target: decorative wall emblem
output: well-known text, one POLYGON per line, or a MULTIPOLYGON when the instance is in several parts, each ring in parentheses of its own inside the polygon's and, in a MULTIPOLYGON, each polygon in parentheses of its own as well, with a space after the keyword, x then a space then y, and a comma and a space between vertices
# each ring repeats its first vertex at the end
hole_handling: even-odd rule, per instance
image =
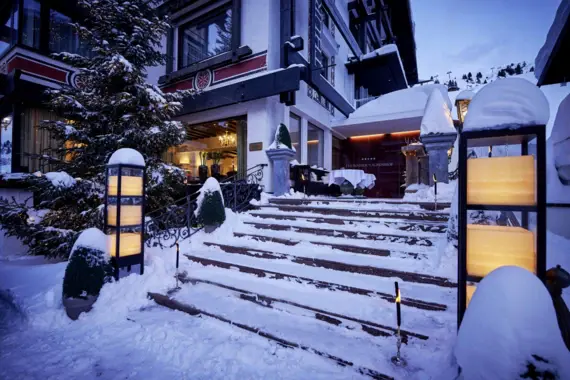
POLYGON ((86 84, 85 80, 85 76, 82 76, 79 71, 77 71, 72 74, 71 79, 71 85, 76 88, 81 89, 85 88, 86 84))
POLYGON ((195 86, 196 90, 200 91, 205 89, 210 86, 212 79, 212 72, 209 70, 202 70, 197 73, 195 77, 195 86))

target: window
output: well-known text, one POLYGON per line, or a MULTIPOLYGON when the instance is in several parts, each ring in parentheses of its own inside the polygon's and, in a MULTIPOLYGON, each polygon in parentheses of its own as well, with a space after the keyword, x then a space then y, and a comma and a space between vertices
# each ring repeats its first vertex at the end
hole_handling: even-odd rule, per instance
POLYGON ((13 6, 4 10, 3 13, 0 13, 0 25, 2 25, 0 31, 0 55, 6 51, 10 46, 14 45, 17 41, 18 17, 18 10, 17 6, 18 2, 14 0, 13 6))
POLYGON ((301 151, 300 140, 301 124, 301 120, 298 116, 294 114, 290 114, 289 127, 291 142, 294 149, 295 147, 296 153, 295 158, 297 162, 301 163, 301 151))
POLYGON ((0 173, 10 173, 12 165, 12 134, 13 120, 12 115, 6 115, 0 119, 1 123, 0 124, 0 173))
POLYGON ((232 11, 230 7, 224 7, 214 14, 204 20, 199 19, 198 22, 194 21, 179 28, 179 58, 178 69, 183 68, 208 58, 231 50, 232 42, 232 11))
POLYGON ((308 125, 308 142, 307 140, 308 165, 312 166, 323 167, 324 155, 324 131, 321 129, 310 123, 308 125))
POLYGON ((66 52, 83 55, 84 56, 89 57, 91 52, 86 43, 82 43, 78 34, 74 29, 72 25, 70 25, 73 21, 70 17, 66 16, 55 10, 51 9, 50 8, 49 51, 54 52, 66 52))
POLYGON ((40 27, 41 23, 40 10, 40 5, 39 1, 35 0, 24 0, 23 4, 23 10, 22 39, 22 43, 28 46, 33 48, 40 49, 40 27))
POLYGON ((46 159, 44 155, 51 156, 56 156, 55 151, 63 146, 63 143, 54 139, 49 131, 38 127, 42 120, 61 120, 54 113, 43 109, 34 109, 30 108, 25 110, 20 116, 21 130, 20 149, 21 155, 19 160, 22 167, 27 168, 29 172, 34 172, 40 170, 43 172, 47 172, 51 170, 51 162, 46 159))
POLYGON ((329 77, 328 73, 329 71, 329 58, 324 54, 322 54, 321 63, 322 61, 322 76, 326 79, 330 78, 329 77))

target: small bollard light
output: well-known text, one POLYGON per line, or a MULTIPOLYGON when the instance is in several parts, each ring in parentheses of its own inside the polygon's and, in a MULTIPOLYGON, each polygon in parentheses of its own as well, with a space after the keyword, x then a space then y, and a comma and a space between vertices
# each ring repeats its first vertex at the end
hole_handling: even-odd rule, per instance
POLYGON ((402 366, 403 367, 407 365, 407 362, 401 356, 400 350, 402 341, 401 338, 401 333, 400 329, 401 325, 401 297, 398 282, 395 282, 395 287, 396 299, 395 299, 397 315, 397 351, 396 355, 391 358, 392 363, 398 366, 402 366))

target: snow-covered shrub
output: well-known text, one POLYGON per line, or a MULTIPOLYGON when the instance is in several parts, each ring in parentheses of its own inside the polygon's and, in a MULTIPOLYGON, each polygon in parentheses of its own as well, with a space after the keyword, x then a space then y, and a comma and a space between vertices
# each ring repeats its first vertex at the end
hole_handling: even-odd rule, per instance
POLYGON ((290 134, 288 129, 285 124, 281 123, 278 127, 275 134, 275 140, 268 149, 289 149, 293 150, 290 134))
POLYGON ((551 297, 543 283, 532 273, 522 268, 513 266, 504 266, 493 271, 480 282, 469 304, 460 327, 454 352, 463 379, 489 379, 498 380, 529 379, 564 379, 570 372, 570 354, 562 339, 551 297))
POLYGON ((226 218, 225 211, 224 202, 220 186, 218 182, 215 178, 211 177, 206 180, 200 191, 197 201, 197 208, 195 214, 197 217, 199 222, 205 226, 205 231, 209 233, 216 229, 219 225, 223 224, 226 218))
POLYGON ((88 296, 97 297, 104 284, 112 281, 113 268, 109 260, 109 255, 107 251, 107 236, 97 228, 90 228, 82 232, 73 246, 65 272, 63 284, 63 298, 74 298, 87 299, 88 296))

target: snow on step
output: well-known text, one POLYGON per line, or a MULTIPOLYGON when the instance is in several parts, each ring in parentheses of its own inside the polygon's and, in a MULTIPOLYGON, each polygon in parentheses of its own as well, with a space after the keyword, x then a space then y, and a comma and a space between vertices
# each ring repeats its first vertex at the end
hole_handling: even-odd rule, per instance
POLYGON ((363 199, 355 198, 352 199, 348 198, 307 198, 303 199, 281 198, 270 198, 268 203, 273 204, 304 205, 309 205, 320 204, 324 205, 337 204, 337 207, 343 207, 351 208, 355 206, 368 205, 395 205, 399 207, 410 208, 417 208, 417 207, 428 210, 442 210, 450 207, 450 203, 446 203, 444 202, 435 204, 434 202, 412 202, 395 199, 379 198, 367 198, 363 199))
MULTIPOLYGON (((326 220, 322 222, 314 222, 318 217, 313 218, 304 216, 292 215, 287 219, 265 218, 260 218, 259 214, 253 213, 242 215, 242 220, 247 224, 256 223, 260 224, 277 225, 296 227, 305 227, 323 229, 331 229, 339 231, 362 232, 373 234, 383 234, 432 238, 440 237, 441 233, 421 231, 414 231, 412 232, 403 230, 397 227, 406 223, 389 223, 385 224, 375 223, 366 223, 366 220, 358 221, 351 224, 344 223, 345 220, 339 217, 335 219, 335 223, 327 223, 326 220), (342 222, 342 224, 337 223, 336 221, 342 222)), ((276 214, 279 215, 290 216, 286 214, 276 214)))
POLYGON ((312 267, 294 263, 288 260, 272 260, 229 253, 224 252, 216 247, 209 247, 196 251, 191 251, 191 255, 207 259, 211 259, 231 264, 235 264, 297 276, 333 283, 392 294, 394 290, 394 281, 398 280, 403 293, 408 297, 430 302, 436 302, 449 305, 454 302, 445 302, 452 300, 456 288, 445 288, 434 285, 404 282, 397 278, 381 277, 338 271, 316 267, 312 267))
POLYGON ((348 217, 333 215, 326 215, 303 211, 287 211, 264 209, 259 209, 244 214, 244 220, 268 220, 268 222, 279 221, 286 223, 289 221, 305 221, 316 224, 327 224, 337 226, 351 226, 356 229, 367 228, 380 232, 384 229, 407 232, 413 232, 444 233, 447 229, 447 224, 444 222, 420 221, 413 221, 397 220, 385 218, 376 218, 348 217))
MULTIPOLYGON (((394 339, 381 337, 373 339, 362 335, 359 331, 353 331, 346 329, 339 329, 322 322, 307 318, 303 316, 271 309, 235 298, 223 289, 202 284, 191 286, 184 286, 175 298, 179 301, 193 305, 200 309, 225 317, 235 322, 258 328, 265 332, 276 335, 278 337, 313 348, 352 362, 356 365, 369 368, 390 376, 401 377, 405 374, 391 365, 389 361, 394 349, 394 339)), ((406 355, 415 358, 429 359, 431 352, 433 347, 426 348, 425 344, 416 342, 405 349, 406 355)))
MULTIPOLYGON (((376 297, 372 297, 356 294, 319 288, 312 285, 291 281, 270 279, 266 277, 260 277, 235 271, 190 262, 185 265, 191 278, 215 282, 264 296, 281 299, 309 306, 329 312, 369 321, 383 325, 396 327, 395 304, 376 297)), ((456 314, 454 310, 440 311, 423 310, 403 305, 402 310, 404 318, 402 329, 432 337, 433 331, 455 323, 456 314)), ((403 293, 403 298, 406 299, 407 295, 403 293)))
MULTIPOLYGON (((437 243, 430 246, 424 245, 413 245, 398 242, 392 243, 384 241, 379 241, 347 238, 343 237, 328 236, 325 238, 313 234, 291 231, 259 230, 249 225, 245 225, 239 228, 236 232, 250 233, 256 235, 260 235, 299 241, 308 241, 317 244, 320 242, 332 244, 347 245, 364 248, 379 249, 383 249, 393 251, 409 252, 423 254, 435 254, 437 247, 437 243)), ((434 243, 438 241, 437 239, 434 243)))
POLYGON ((312 214, 325 215, 332 215, 353 217, 374 218, 379 218, 398 219, 420 221, 428 221, 445 222, 449 219, 449 214, 444 212, 439 212, 420 210, 403 210, 396 207, 391 209, 367 208, 358 209, 321 207, 305 206, 273 205, 253 206, 257 209, 268 209, 274 211, 292 211, 311 212, 312 214))
POLYGON ((299 242, 292 250, 291 246, 269 241, 261 242, 248 236, 236 238, 230 238, 221 243, 215 241, 205 242, 208 245, 228 246, 263 251, 278 254, 292 255, 301 258, 309 258, 327 260, 344 264, 375 267, 383 269, 400 270, 404 270, 411 273, 428 273, 434 276, 438 274, 432 270, 430 265, 420 258, 424 257, 421 256, 417 259, 409 259, 405 253, 394 252, 392 256, 380 256, 349 252, 336 249, 321 245, 315 245, 308 242, 299 242))

